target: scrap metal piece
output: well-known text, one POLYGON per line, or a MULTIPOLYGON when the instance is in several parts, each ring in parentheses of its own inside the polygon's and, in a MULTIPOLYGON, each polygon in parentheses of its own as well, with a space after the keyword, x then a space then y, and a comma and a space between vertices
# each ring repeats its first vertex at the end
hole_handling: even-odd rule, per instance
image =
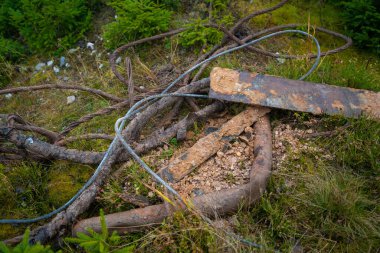
POLYGON ((163 176, 167 180, 171 182, 177 182, 196 168, 223 147, 232 138, 230 137, 238 136, 243 132, 246 127, 250 126, 259 119, 270 111, 270 108, 256 107, 248 107, 248 108, 228 121, 218 130, 207 135, 196 142, 192 147, 175 159, 166 167, 160 170, 158 174, 163 176))
POLYGON ((210 75, 211 82, 209 96, 211 98, 263 106, 318 114, 341 115, 357 118, 362 115, 380 119, 380 93, 364 90, 312 83, 298 80, 293 80, 272 76, 254 73, 240 72, 233 70, 216 67, 212 71, 210 75))

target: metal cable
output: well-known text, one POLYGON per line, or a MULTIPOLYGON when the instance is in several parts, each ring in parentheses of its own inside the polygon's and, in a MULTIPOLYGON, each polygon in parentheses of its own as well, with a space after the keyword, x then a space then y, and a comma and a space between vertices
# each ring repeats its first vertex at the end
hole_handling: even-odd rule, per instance
MULTIPOLYGON (((127 121, 137 113, 145 108, 144 103, 150 101, 154 101, 159 98, 173 96, 201 98, 208 98, 208 95, 170 93, 166 94, 171 88, 187 75, 203 64, 211 61, 219 57, 257 43, 266 39, 276 36, 291 33, 296 33, 301 34, 313 39, 317 49, 317 56, 315 62, 306 74, 302 76, 299 80, 303 80, 313 72, 318 66, 321 56, 320 46, 318 40, 312 35, 300 30, 285 30, 270 34, 225 51, 209 58, 195 65, 182 74, 170 84, 167 87, 161 94, 148 97, 141 100, 129 109, 125 116, 117 120, 115 124, 115 129, 116 135, 106 152, 102 160, 92 176, 74 196, 62 206, 51 212, 35 218, 23 219, 0 219, 0 224, 22 224, 38 222, 39 221, 50 218, 55 215, 64 210, 72 204, 96 179, 102 170, 103 166, 108 160, 111 154, 111 152, 115 147, 119 139, 124 147, 140 165, 160 183, 181 201, 183 201, 179 194, 173 189, 160 177, 153 171, 149 167, 134 151, 123 137, 121 133, 124 128, 127 121)), ((26 141, 33 142, 33 138, 28 138, 26 141)), ((252 246, 256 245, 254 242, 252 246)))

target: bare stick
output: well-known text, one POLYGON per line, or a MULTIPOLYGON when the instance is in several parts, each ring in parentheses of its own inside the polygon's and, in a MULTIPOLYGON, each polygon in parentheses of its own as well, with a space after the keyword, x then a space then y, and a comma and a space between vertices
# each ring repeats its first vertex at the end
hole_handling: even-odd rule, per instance
POLYGON ((0 90, 0 95, 5 94, 11 93, 26 92, 48 89, 68 89, 79 90, 89 92, 102 97, 108 100, 110 100, 116 102, 120 102, 124 100, 124 99, 110 94, 103 91, 102 90, 94 89, 82 86, 67 85, 57 84, 45 84, 47 85, 28 86, 12 88, 0 90))

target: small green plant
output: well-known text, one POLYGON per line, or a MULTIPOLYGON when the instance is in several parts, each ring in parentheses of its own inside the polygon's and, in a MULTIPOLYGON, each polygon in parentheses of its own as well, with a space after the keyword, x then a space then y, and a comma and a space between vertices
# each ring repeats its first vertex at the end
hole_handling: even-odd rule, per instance
MULTIPOLYGON (((24 233, 22 241, 16 246, 14 248, 6 246, 3 242, 0 241, 0 253, 54 253, 54 251, 50 249, 50 246, 44 246, 39 243, 33 245, 29 244, 30 229, 28 228, 24 233)), ((62 251, 58 251, 57 253, 58 253, 62 251)))
POLYGON ((169 142, 170 144, 171 145, 175 147, 178 147, 179 145, 177 138, 172 138, 172 140, 171 138, 169 142))
POLYGON ((174 150, 172 148, 168 148, 167 150, 162 151, 161 155, 160 156, 161 159, 168 159, 172 157, 174 153, 174 150))
POLYGON ((353 0, 349 1, 346 1, 342 3, 343 10, 342 14, 347 30, 357 46, 363 48, 368 48, 374 50, 378 54, 380 54, 380 11, 376 9, 374 5, 372 0, 353 0))
POLYGON ((91 19, 91 12, 87 9, 85 0, 69 0, 65 1, 55 0, 21 0, 20 9, 14 9, 10 8, 9 11, 11 16, 12 24, 17 28, 19 33, 26 42, 32 51, 39 52, 47 52, 45 51, 55 49, 58 45, 62 47, 66 47, 74 43, 83 36, 84 32, 88 30, 91 19))
POLYGON ((0 37, 0 61, 7 60, 15 61, 21 58, 25 55, 25 47, 20 43, 14 40, 5 38, 1 36, 0 37))
POLYGON ((103 36, 105 40, 105 46, 110 49, 115 48, 130 41, 145 37, 149 37, 158 33, 168 30, 170 23, 172 12, 168 10, 164 9, 162 5, 158 4, 151 0, 112 0, 107 4, 116 10, 116 20, 104 26, 104 31, 103 36))
MULTIPOLYGON (((70 243, 75 243, 79 245, 84 248, 85 252, 94 253, 106 253, 111 252, 111 248, 116 248, 121 242, 121 238, 115 230, 111 235, 109 234, 103 210, 100 210, 101 233, 96 233, 93 229, 87 228, 89 235, 80 232, 77 234, 78 238, 66 238, 65 240, 70 243)), ((124 253, 133 252, 134 244, 130 246, 126 247, 120 249, 112 250, 112 252, 119 253, 123 252, 124 253)))
POLYGON ((205 20, 198 19, 191 23, 187 26, 188 30, 179 35, 179 44, 185 47, 208 46, 220 43, 220 42, 223 37, 223 33, 214 28, 204 26, 209 22, 205 20))

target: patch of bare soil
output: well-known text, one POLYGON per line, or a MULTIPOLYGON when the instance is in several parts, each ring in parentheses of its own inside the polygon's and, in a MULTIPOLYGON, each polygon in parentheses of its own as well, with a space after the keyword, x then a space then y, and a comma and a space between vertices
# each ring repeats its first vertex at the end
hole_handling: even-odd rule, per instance
MULTIPOLYGON (((253 145, 255 136, 252 128, 248 126, 241 135, 233 139, 214 155, 188 175, 178 182, 172 184, 172 187, 184 197, 192 197, 219 190, 232 188, 248 182, 249 178, 249 174, 254 158, 253 145)), ((314 144, 313 139, 307 136, 316 134, 313 126, 317 123, 312 120, 305 123, 306 129, 301 129, 294 125, 282 123, 274 127, 273 131, 273 170, 280 169, 288 159, 296 159, 303 153, 315 154, 315 160, 324 159, 333 159, 332 155, 328 153, 322 148, 314 144)), ((174 153, 170 159, 165 159, 164 156, 170 149, 168 145, 151 152, 145 159, 149 164, 154 165, 157 170, 166 166, 176 157, 184 152, 198 140, 213 131, 219 128, 233 116, 224 114, 222 117, 208 120, 205 124, 203 132, 199 134, 189 131, 187 135, 187 139, 174 153)))

